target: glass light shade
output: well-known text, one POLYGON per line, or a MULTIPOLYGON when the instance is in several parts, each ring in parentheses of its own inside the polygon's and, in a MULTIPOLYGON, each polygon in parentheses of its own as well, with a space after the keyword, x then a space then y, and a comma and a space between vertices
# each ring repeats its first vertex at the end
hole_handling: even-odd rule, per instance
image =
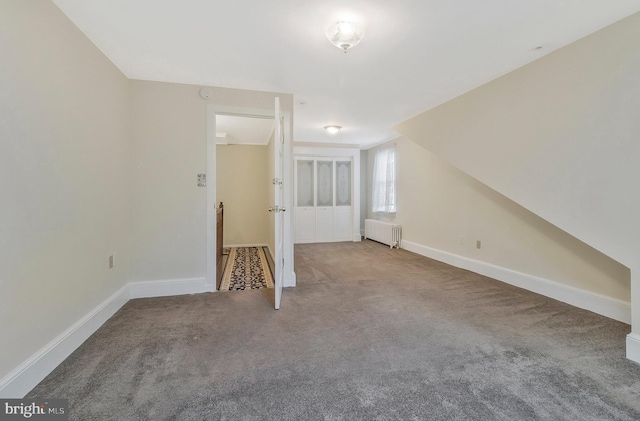
POLYGON ((337 22, 329 26, 326 31, 326 35, 330 42, 339 48, 343 49, 344 53, 346 53, 348 49, 358 44, 364 36, 364 28, 361 26, 351 22, 341 21, 343 22, 337 22))
POLYGON ((331 135, 335 135, 336 134, 341 130, 341 126, 324 126, 325 130, 331 135))

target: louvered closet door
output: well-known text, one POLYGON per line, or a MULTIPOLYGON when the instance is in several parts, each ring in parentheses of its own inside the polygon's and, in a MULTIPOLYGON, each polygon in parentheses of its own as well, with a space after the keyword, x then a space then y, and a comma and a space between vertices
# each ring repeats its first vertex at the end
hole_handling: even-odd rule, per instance
POLYGON ((317 172, 316 176, 317 181, 316 214, 316 241, 334 241, 334 235, 333 206, 334 194, 333 161, 323 160, 318 160, 316 166, 317 172))

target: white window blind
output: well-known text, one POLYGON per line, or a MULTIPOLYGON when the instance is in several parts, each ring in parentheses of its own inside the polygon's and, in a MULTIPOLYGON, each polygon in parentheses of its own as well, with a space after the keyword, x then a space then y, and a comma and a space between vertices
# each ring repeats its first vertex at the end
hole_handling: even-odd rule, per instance
POLYGON ((373 173, 372 194, 372 208, 373 212, 392 213, 396 213, 396 144, 391 144, 377 149, 375 153, 373 173))

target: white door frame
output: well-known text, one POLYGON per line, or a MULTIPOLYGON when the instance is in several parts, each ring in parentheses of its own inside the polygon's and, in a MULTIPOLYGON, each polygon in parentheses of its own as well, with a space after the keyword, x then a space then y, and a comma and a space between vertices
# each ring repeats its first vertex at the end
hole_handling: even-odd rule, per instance
MULTIPOLYGON (((205 290, 212 292, 216 291, 216 214, 215 210, 217 205, 216 176, 216 114, 263 118, 274 118, 274 109, 226 106, 214 104, 207 104, 206 133, 206 172, 207 176, 206 193, 206 273, 205 290)), ((293 268, 293 247, 292 212, 286 211, 284 215, 284 251, 285 261, 283 285, 288 288, 296 285, 296 280, 293 268)), ((292 174, 292 152, 290 148, 284 148, 284 169, 283 178, 284 202, 287 209, 292 209, 292 196, 291 192, 292 174)), ((285 136, 291 141, 291 112, 282 112, 285 119, 285 136)))

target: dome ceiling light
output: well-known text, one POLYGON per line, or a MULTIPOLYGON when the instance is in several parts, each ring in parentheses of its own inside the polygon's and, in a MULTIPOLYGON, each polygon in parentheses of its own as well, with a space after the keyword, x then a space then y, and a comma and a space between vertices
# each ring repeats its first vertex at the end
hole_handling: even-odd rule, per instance
POLYGON ((324 128, 331 136, 335 135, 340 131, 342 127, 341 126, 337 126, 333 125, 331 126, 325 126, 324 128))
POLYGON ((330 42, 339 48, 343 49, 344 53, 346 54, 348 49, 352 48, 360 42, 364 36, 364 28, 361 26, 352 22, 341 21, 331 24, 326 31, 326 35, 330 42))

